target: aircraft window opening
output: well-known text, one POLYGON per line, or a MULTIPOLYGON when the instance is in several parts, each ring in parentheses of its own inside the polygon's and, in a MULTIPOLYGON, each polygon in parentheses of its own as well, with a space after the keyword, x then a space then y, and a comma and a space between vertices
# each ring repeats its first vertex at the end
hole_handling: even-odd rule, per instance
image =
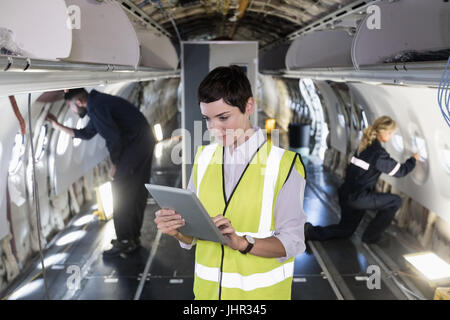
POLYGON ((416 135, 415 134, 412 138, 412 144, 415 150, 413 151, 415 152, 419 152, 420 156, 419 161, 424 162, 428 157, 425 140, 422 138, 421 138, 416 135))
POLYGON ((12 152, 12 157, 10 161, 9 167, 9 171, 8 171, 10 175, 16 174, 19 169, 21 165, 23 156, 25 152, 25 136, 22 135, 21 132, 18 132, 15 137, 15 141, 14 146, 12 152))
POLYGON ((362 107, 361 106, 361 110, 363 125, 363 129, 364 129, 368 127, 368 122, 366 113, 362 107))
POLYGON ((356 118, 354 113, 352 111, 351 116, 353 127, 356 131, 357 130, 359 129, 358 127, 356 118))
MULTIPOLYGON (((83 128, 85 123, 84 122, 84 118, 80 118, 77 122, 76 127, 76 129, 81 129, 83 128)), ((81 143, 82 139, 76 138, 74 138, 73 141, 73 145, 74 147, 78 147, 81 143)))
POLYGON ((48 134, 48 124, 45 124, 41 126, 41 127, 37 142, 36 150, 35 159, 36 162, 40 161, 45 153, 46 148, 48 141, 47 132, 48 134))
MULTIPOLYGON (((58 155, 63 155, 66 151, 68 147, 70 139, 71 139, 70 135, 64 132, 60 132, 60 134, 58 140, 56 151, 58 155)), ((68 127, 72 127, 72 119, 70 118, 65 121, 64 122, 64 126, 68 127)))
POLYGON ((400 134, 396 133, 392 136, 392 144, 394 147, 396 151, 400 152, 400 153, 404 151, 404 143, 403 138, 400 134))
POLYGON ((339 113, 338 116, 338 121, 340 126, 344 128, 345 128, 345 118, 343 114, 339 113))

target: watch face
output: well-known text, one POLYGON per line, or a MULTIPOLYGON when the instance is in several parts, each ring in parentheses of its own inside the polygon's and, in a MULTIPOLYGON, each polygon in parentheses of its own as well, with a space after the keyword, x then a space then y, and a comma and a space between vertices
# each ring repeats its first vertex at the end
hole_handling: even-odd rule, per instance
POLYGON ((252 236, 246 235, 245 236, 246 239, 249 243, 254 244, 255 242, 254 238, 250 237, 252 236))

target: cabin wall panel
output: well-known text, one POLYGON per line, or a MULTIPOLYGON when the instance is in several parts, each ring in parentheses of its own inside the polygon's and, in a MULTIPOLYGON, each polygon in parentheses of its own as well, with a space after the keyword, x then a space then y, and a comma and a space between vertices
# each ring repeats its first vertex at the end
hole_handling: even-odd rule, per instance
POLYGON ((383 174, 381 178, 406 194, 410 197, 415 199, 425 207, 439 215, 443 219, 450 222, 450 197, 448 193, 450 186, 450 175, 445 169, 441 161, 441 152, 435 138, 439 135, 450 137, 450 129, 445 123, 437 103, 437 88, 375 85, 360 83, 353 83, 348 85, 362 97, 369 108, 374 112, 375 118, 384 115, 392 116, 399 126, 397 132, 403 136, 404 146, 404 152, 399 152, 394 148, 392 140, 384 146, 394 159, 403 163, 408 158, 417 150, 412 141, 412 136, 417 135, 425 140, 427 157, 426 161, 418 161, 415 170, 403 178, 394 178, 383 174))

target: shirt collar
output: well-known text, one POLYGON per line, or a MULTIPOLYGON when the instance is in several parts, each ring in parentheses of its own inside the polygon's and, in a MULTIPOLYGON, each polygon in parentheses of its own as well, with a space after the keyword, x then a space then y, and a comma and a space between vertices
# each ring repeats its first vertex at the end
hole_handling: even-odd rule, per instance
MULTIPOLYGON (((233 150, 233 154, 230 153, 230 147, 225 147, 226 157, 233 162, 238 162, 244 164, 248 163, 251 159, 251 158, 262 144, 266 141, 265 137, 262 131, 258 126, 253 127, 255 132, 249 137, 249 139, 237 147, 233 150)), ((231 161, 226 161, 229 162, 231 161)))

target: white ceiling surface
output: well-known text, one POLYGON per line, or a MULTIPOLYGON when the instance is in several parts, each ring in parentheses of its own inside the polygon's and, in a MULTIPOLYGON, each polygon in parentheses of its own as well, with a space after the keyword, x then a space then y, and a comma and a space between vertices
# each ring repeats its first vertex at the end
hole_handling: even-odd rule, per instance
POLYGON ((366 23, 367 19, 372 19, 371 15, 367 15, 360 25, 353 44, 352 56, 356 66, 363 65, 368 65, 380 63, 385 59, 402 51, 409 50, 436 50, 450 48, 450 38, 448 34, 450 27, 450 7, 449 3, 439 0, 403 0, 392 2, 380 2, 376 4, 380 9, 380 29, 369 29, 366 23))
POLYGON ((383 115, 391 116, 398 124, 397 133, 402 135, 405 149, 401 154, 393 147, 392 141, 386 144, 386 148, 393 158, 402 163, 415 152, 411 137, 417 135, 425 139, 428 157, 424 163, 419 161, 414 171, 404 178, 393 178, 383 174, 382 178, 450 223, 450 174, 444 169, 442 148, 445 144, 444 139, 448 140, 450 136, 450 130, 442 116, 437 100, 437 89, 431 88, 382 85, 373 85, 361 83, 348 83, 349 87, 357 92, 358 96, 363 97, 365 105, 374 113, 375 117, 383 115))
POLYGON ((49 59, 65 58, 69 56, 72 42, 72 33, 66 24, 68 15, 66 5, 64 0, 41 0, 37 1, 23 0, 15 0, 13 1, 0 1, 0 28, 6 28, 12 31, 12 39, 17 47, 28 57, 34 58, 49 59))

